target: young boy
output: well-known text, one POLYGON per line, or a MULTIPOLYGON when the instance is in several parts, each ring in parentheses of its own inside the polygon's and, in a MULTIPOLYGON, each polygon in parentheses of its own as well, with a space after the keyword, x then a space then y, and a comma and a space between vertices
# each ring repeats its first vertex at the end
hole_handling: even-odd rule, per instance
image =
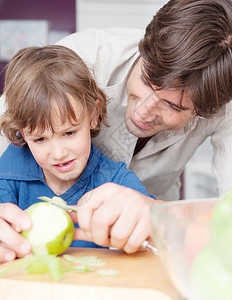
MULTIPOLYGON (((1 119, 0 128, 11 143, 0 159, 0 210, 3 203, 15 204, 24 210, 34 203, 38 202, 37 196, 45 196, 52 197, 56 195, 61 197, 70 205, 76 205, 79 198, 89 191, 107 182, 113 182, 136 190, 148 196, 148 194, 138 178, 132 171, 127 170, 124 163, 116 163, 105 156, 91 144, 91 138, 99 133, 101 122, 106 123, 106 99, 104 93, 98 88, 87 67, 78 55, 68 48, 61 46, 47 46, 43 47, 30 47, 18 51, 7 68, 4 91, 7 108, 1 119)), ((5 244, 5 248, 10 248, 10 241, 13 237, 12 226, 5 220, 6 227, 4 240, 0 236, 1 242, 5 244)), ((74 241, 72 246, 89 247, 98 247, 95 243, 83 241, 74 241)))

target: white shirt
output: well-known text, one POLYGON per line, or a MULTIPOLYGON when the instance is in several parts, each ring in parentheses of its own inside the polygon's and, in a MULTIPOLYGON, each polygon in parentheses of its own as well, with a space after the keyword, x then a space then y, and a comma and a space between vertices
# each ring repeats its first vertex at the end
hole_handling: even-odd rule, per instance
POLYGON ((152 137, 142 150, 133 157, 133 153, 137 140, 127 129, 124 120, 124 116, 127 104, 126 87, 126 76, 133 63, 139 55, 138 48, 139 41, 144 35, 143 31, 135 29, 112 28, 104 30, 94 29, 89 29, 69 35, 57 43, 70 48, 76 52, 84 61, 93 72, 99 87, 103 89, 106 94, 108 100, 107 109, 107 119, 110 127, 103 127, 99 136, 93 139, 94 144, 107 156, 116 161, 125 161, 128 168, 134 171, 139 177, 149 192, 155 195, 158 199, 169 200, 179 199, 179 194, 180 182, 179 178, 185 166, 196 150, 205 140, 210 135, 214 151, 212 165, 218 184, 217 188, 220 196, 232 187, 232 102, 223 107, 213 118, 207 120, 196 117, 192 120, 183 129, 177 130, 168 130, 162 131, 152 137))

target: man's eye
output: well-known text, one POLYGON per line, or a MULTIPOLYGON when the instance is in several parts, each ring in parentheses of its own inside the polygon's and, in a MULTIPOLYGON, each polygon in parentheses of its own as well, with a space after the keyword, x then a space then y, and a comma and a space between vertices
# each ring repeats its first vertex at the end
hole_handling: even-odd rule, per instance
POLYGON ((170 103, 170 107, 174 110, 178 112, 181 112, 182 110, 182 109, 174 105, 171 105, 170 103))

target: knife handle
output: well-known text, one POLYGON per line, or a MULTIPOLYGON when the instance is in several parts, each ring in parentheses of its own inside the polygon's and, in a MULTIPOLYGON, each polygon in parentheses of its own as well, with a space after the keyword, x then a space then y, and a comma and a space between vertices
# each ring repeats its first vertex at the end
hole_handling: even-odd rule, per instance
POLYGON ((152 251, 153 254, 158 255, 158 249, 151 245, 149 243, 146 239, 142 244, 142 247, 145 248, 150 249, 148 250, 152 251))

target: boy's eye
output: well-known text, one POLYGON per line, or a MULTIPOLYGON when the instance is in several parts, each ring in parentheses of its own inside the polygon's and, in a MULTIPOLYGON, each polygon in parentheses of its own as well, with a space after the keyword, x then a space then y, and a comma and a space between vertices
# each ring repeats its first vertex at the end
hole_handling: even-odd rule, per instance
POLYGON ((45 141, 45 137, 41 137, 36 139, 33 141, 36 143, 43 143, 45 141))
POLYGON ((64 135, 68 136, 72 136, 77 132, 75 131, 68 131, 64 133, 66 134, 64 135))

